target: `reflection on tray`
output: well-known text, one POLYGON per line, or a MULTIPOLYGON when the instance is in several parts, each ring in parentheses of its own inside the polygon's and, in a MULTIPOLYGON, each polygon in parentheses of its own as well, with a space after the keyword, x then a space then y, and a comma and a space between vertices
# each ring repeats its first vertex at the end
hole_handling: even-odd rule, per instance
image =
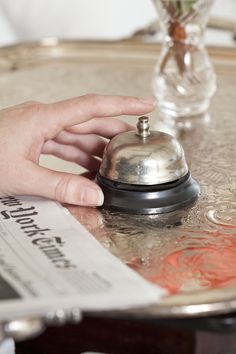
POLYGON ((78 220, 88 228, 102 244, 145 278, 166 288, 173 294, 185 292, 191 292, 206 289, 214 289, 231 285, 236 285, 236 211, 231 210, 230 214, 225 215, 225 208, 224 204, 217 213, 212 208, 205 214, 208 230, 202 231, 191 227, 191 213, 196 213, 199 208, 161 215, 143 216, 128 215, 120 213, 101 212, 95 209, 70 207, 70 210, 78 220))

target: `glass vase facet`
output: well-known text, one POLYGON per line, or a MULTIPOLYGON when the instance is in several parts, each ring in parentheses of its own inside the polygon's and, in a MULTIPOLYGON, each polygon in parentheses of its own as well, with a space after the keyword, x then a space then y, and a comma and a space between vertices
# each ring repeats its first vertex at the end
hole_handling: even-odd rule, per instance
POLYGON ((206 26, 213 0, 153 0, 156 6, 164 35, 163 45, 159 61, 156 68, 154 80, 154 93, 157 99, 160 110, 164 113, 175 118, 180 117, 197 115, 206 111, 209 106, 210 100, 216 89, 216 77, 204 44, 204 34, 206 26))

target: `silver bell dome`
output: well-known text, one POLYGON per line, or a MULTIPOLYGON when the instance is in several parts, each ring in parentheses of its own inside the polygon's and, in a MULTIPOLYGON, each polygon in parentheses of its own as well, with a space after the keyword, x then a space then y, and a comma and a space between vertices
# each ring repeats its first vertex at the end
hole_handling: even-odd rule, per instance
POLYGON ((133 131, 122 133, 116 136, 110 141, 105 150, 99 173, 102 176, 112 181, 117 182, 135 185, 155 185, 169 183, 180 179, 188 173, 188 167, 186 163, 183 149, 179 142, 174 137, 162 132, 149 131, 149 126, 148 117, 140 117, 137 126, 137 131, 133 131))
POLYGON ((149 131, 148 117, 140 117, 137 127, 137 131, 122 133, 113 138, 105 149, 99 173, 96 176, 96 181, 101 188, 104 194, 104 201, 103 208, 109 210, 123 212, 133 214, 152 214, 169 212, 189 206, 196 200, 199 194, 200 190, 198 183, 192 178, 187 166, 183 149, 177 140, 171 136, 161 132, 149 131))

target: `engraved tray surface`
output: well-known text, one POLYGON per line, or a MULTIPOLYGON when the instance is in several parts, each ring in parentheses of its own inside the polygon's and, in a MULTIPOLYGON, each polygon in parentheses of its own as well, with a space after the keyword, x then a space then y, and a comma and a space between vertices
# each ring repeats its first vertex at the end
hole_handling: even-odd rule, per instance
MULTIPOLYGON (((230 49, 210 48, 209 52, 218 77, 218 89, 213 101, 208 115, 181 120, 174 124, 161 117, 158 112, 154 112, 151 117, 153 127, 168 131, 177 136, 184 147, 191 172, 201 185, 201 195, 198 201, 192 208, 169 214, 149 216, 136 216, 106 212, 91 208, 69 207, 71 212, 106 248, 147 279, 168 289, 170 294, 164 298, 159 305, 127 312, 125 315, 146 318, 192 316, 225 313, 236 310, 236 151, 235 143, 236 135, 236 50, 230 49)), ((36 44, 24 44, 0 49, 0 105, 3 107, 29 100, 36 100, 50 102, 90 92, 113 94, 147 96, 151 94, 151 83, 154 69, 160 49, 158 45, 128 41, 113 43, 71 42, 44 41, 36 44)), ((74 171, 82 172, 79 167, 69 167, 74 171)), ((129 121, 134 123, 135 119, 128 117, 129 121)))

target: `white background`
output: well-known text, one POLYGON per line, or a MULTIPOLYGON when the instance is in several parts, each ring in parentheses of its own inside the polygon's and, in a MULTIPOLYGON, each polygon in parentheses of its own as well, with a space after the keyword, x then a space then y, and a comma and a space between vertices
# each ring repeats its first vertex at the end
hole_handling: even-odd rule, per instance
MULTIPOLYGON (((116 39, 130 36, 134 31, 147 25, 157 18, 157 15, 151 0, 0 0, 0 45, 9 44, 18 41, 33 40, 45 37, 75 38, 92 39, 116 39)), ((236 21, 236 0, 215 0, 215 4, 212 10, 212 15, 231 19, 236 21)), ((207 41, 225 45, 232 43, 230 34, 224 33, 217 32, 208 34, 207 41)))

